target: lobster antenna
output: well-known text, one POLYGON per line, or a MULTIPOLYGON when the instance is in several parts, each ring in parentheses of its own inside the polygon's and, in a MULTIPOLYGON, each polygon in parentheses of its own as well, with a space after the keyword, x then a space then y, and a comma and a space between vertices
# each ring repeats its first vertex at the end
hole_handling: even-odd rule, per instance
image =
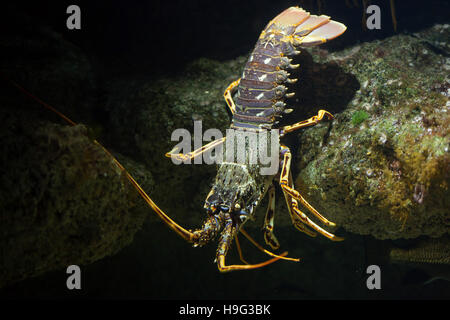
MULTIPOLYGON (((104 146, 94 139, 93 142, 101 148, 114 162, 126 176, 130 182, 139 193, 140 195, 147 203, 166 224, 180 236, 187 241, 192 242, 193 238, 195 237, 193 233, 185 229, 179 225, 175 222, 156 205, 141 187, 138 183, 128 172, 123 166, 104 146)), ((50 105, 46 103, 31 93, 15 82, 7 78, 2 74, 0 73, 2 77, 28 96, 43 106, 47 109, 55 113, 70 125, 75 126, 78 124, 76 123, 59 111, 50 105)))
POLYGON ((12 80, 8 79, 5 77, 0 73, 1 76, 22 92, 49 110, 55 113, 65 121, 71 125, 73 126, 77 125, 76 123, 62 113, 57 110, 50 105, 46 103, 28 91, 12 80))

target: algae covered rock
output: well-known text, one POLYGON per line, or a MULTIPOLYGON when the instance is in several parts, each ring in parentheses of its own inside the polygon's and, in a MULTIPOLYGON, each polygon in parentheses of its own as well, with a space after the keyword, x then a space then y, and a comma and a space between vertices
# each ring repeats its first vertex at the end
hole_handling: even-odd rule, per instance
POLYGON ((429 30, 413 35, 399 35, 380 41, 366 43, 329 55, 315 55, 316 61, 324 63, 332 61, 357 78, 360 87, 344 111, 337 114, 332 124, 322 124, 301 133, 298 160, 300 172, 297 182, 306 197, 330 219, 349 231, 360 234, 369 234, 380 239, 413 238, 422 235, 438 237, 450 232, 449 189, 449 112, 450 107, 448 96, 450 62, 443 48, 433 46, 436 33, 441 37, 448 37, 450 31, 448 26, 435 26, 429 30))
MULTIPOLYGON (((0 287, 23 279, 66 267, 72 264, 85 265, 115 253, 131 242, 135 234, 141 227, 148 212, 138 194, 109 156, 91 138, 93 132, 82 125, 68 126, 61 119, 12 85, 10 80, 24 87, 34 95, 61 111, 72 119, 90 122, 95 112, 92 103, 95 99, 95 79, 89 59, 79 48, 68 41, 60 34, 25 14, 14 12, 15 17, 8 32, 0 39, 0 45, 3 55, 8 58, 0 63, 2 79, 1 93, 0 164, 1 178, 0 191, 0 287)), ((145 168, 125 157, 119 158, 149 191, 153 186, 152 176, 145 168)))
MULTIPOLYGON (((36 117, 20 113, 24 110, 2 110, 0 116, 2 124, 0 132, 1 150, 0 170, 2 178, 0 188, 0 287, 13 282, 72 265, 84 265, 113 254, 131 242, 136 232, 142 225, 147 212, 143 208, 138 194, 128 182, 121 171, 107 154, 87 136, 86 126, 78 125, 74 127, 38 121, 36 117)), ((137 170, 131 170, 141 181, 148 190, 152 185, 151 176, 140 166, 121 158, 126 165, 137 170)))

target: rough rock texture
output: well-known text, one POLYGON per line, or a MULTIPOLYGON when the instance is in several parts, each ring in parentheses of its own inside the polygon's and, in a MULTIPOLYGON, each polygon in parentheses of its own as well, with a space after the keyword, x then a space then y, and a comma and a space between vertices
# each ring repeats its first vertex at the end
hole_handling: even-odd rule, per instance
MULTIPOLYGON (((84 265, 115 253, 131 242, 135 233, 141 226, 146 215, 140 206, 139 195, 130 185, 118 168, 99 146, 95 145, 87 135, 86 127, 79 125, 73 127, 32 120, 27 120, 28 115, 24 115, 17 112, 13 114, 3 110, 1 114, 2 128, 0 132, 1 148, 1 164, 0 169, 2 177, 0 199, 0 286, 19 280, 73 264, 84 265)), ((139 171, 133 170, 142 182, 143 178, 139 171)), ((134 167, 130 162, 124 161, 128 167, 134 167)), ((146 173, 147 180, 152 176, 146 173)))
POLYGON ((349 231, 360 234, 369 234, 380 239, 413 238, 422 235, 438 237, 450 231, 449 190, 449 112, 450 106, 448 97, 450 61, 446 47, 435 47, 436 38, 448 39, 450 31, 449 25, 437 25, 430 30, 414 35, 399 35, 384 40, 367 43, 329 55, 314 55, 320 62, 334 61, 344 70, 355 75, 361 85, 346 109, 337 115, 335 122, 306 130, 300 136, 299 163, 300 173, 297 183, 306 196, 333 221, 349 231))
MULTIPOLYGON (((100 147, 92 143, 92 135, 99 136, 82 125, 72 127, 15 88, 7 81, 2 81, 1 89, 0 130, 0 287, 14 282, 73 264, 84 265, 115 253, 131 242, 136 232, 142 225, 148 211, 138 194, 125 179, 122 173, 100 147)), ((92 100, 94 89, 94 79, 89 61, 79 48, 66 41, 58 34, 45 27, 37 27, 24 15, 16 18, 24 25, 12 26, 11 32, 0 40, 2 55, 8 57, 0 63, 1 76, 13 80, 75 120, 82 119, 87 122, 93 118, 92 100)), ((152 176, 143 166, 124 157, 119 158, 148 191, 153 184, 152 176)))

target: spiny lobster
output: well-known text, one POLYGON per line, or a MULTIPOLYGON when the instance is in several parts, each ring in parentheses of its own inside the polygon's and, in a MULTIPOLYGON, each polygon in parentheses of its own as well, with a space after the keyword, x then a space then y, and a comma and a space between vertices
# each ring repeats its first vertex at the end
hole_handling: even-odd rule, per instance
MULTIPOLYGON (((298 79, 290 79, 286 69, 295 69, 299 65, 293 65, 288 57, 299 54, 298 48, 319 45, 342 34, 347 29, 343 24, 333 21, 327 15, 315 16, 298 7, 290 7, 271 20, 263 30, 246 64, 241 78, 235 81, 225 90, 224 97, 232 115, 231 127, 238 135, 248 131, 259 132, 272 129, 283 115, 293 110, 287 109, 283 99, 292 97, 295 93, 287 93, 286 83, 295 83, 298 79), (234 102, 231 93, 237 89, 234 102)), ((273 233, 275 198, 274 186, 273 182, 276 175, 260 175, 258 164, 241 163, 229 161, 221 163, 213 186, 205 201, 204 207, 208 215, 201 229, 190 232, 181 227, 158 210, 160 217, 183 238, 197 246, 201 246, 213 239, 222 230, 216 255, 218 269, 222 272, 262 267, 279 259, 298 260, 284 257, 287 253, 276 255, 262 248, 253 241, 243 229, 242 225, 253 216, 255 209, 267 192, 269 193, 269 204, 266 214, 263 229, 265 242, 274 249, 279 248, 279 243, 273 233), (237 235, 239 231, 258 247, 275 258, 259 264, 226 265, 225 257, 234 237, 239 250, 237 235)), ((299 230, 311 236, 316 236, 315 232, 308 229, 308 226, 332 240, 338 241, 343 239, 326 231, 309 219, 299 208, 298 201, 311 212, 323 223, 328 226, 336 226, 318 212, 295 190, 290 170, 291 152, 286 146, 280 145, 279 156, 282 162, 279 180, 293 224, 299 230)), ((325 117, 332 119, 332 114, 324 110, 320 110, 317 116, 279 129, 280 137, 301 128, 317 124, 325 117)), ((175 154, 173 151, 165 155, 183 161, 197 157, 204 152, 223 144, 228 136, 212 142, 188 154, 175 154)), ((247 154, 258 153, 258 147, 247 143, 246 148, 247 154)))
MULTIPOLYGON (((294 188, 292 176, 290 171, 291 153, 288 147, 280 145, 278 158, 282 164, 278 174, 261 175, 259 164, 244 163, 229 161, 220 163, 215 182, 205 201, 204 207, 207 213, 207 217, 201 228, 193 231, 181 227, 159 208, 134 179, 106 148, 95 140, 93 142, 103 149, 114 161, 143 198, 166 224, 180 236, 195 246, 201 246, 212 240, 221 231, 216 257, 218 268, 221 272, 259 268, 281 259, 296 261, 300 260, 286 257, 287 252, 277 255, 263 248, 250 237, 242 227, 247 220, 253 218, 255 209, 268 192, 269 204, 266 212, 263 229, 265 242, 273 249, 279 248, 279 243, 273 232, 275 204, 275 193, 274 180, 278 179, 284 195, 293 224, 296 228, 310 236, 316 236, 316 232, 312 231, 308 227, 335 241, 343 240, 323 229, 306 216, 299 208, 299 202, 327 226, 335 226, 312 207, 294 188), (244 262, 237 237, 238 231, 247 237, 253 244, 273 258, 258 264, 226 265, 225 258, 234 237, 241 258, 244 262)), ((224 93, 225 100, 232 114, 231 128, 238 135, 247 132, 268 132, 275 127, 282 115, 293 111, 285 106, 284 99, 292 97, 295 93, 288 93, 285 84, 295 83, 298 79, 290 79, 286 69, 295 69, 299 65, 293 65, 288 57, 299 54, 298 48, 318 45, 341 35, 346 29, 345 25, 331 20, 327 15, 315 16, 298 7, 290 7, 271 20, 263 30, 246 64, 241 78, 231 83, 224 93), (234 101, 231 94, 238 89, 234 101)), ((321 109, 317 115, 297 123, 279 128, 277 139, 293 131, 317 124, 325 118, 333 119, 333 114, 321 109)), ((165 156, 182 161, 192 159, 223 144, 227 137, 215 140, 195 151, 185 154, 181 154, 171 151, 165 156)), ((77 124, 52 107, 35 97, 17 84, 13 82, 15 86, 47 108, 56 113, 72 126, 77 124)), ((247 156, 258 152, 258 147, 246 143, 247 156)))

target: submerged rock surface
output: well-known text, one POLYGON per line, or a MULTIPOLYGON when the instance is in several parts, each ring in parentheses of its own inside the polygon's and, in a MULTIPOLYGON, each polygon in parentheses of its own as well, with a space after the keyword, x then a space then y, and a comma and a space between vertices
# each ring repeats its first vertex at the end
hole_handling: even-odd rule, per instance
MULTIPOLYGON (((2 165, 0 170, 2 175, 0 207, 0 286, 70 265, 85 265, 117 252, 132 241, 134 235, 143 223, 146 213, 139 205, 139 196, 107 154, 86 135, 86 127, 79 125, 72 127, 26 120, 26 115, 13 115, 2 112, 1 117, 3 125, 0 134, 1 141, 1 163, 6 164, 14 161, 14 165, 2 165)), ((140 168, 125 159, 121 159, 130 167, 140 168)), ((142 176, 135 172, 143 183, 142 176)), ((151 179, 151 175, 147 174, 147 179, 151 179)))
MULTIPOLYGON (((148 212, 136 191, 130 185, 121 171, 101 148, 93 142, 92 136, 96 134, 83 125, 69 126, 61 119, 6 81, 2 81, 0 109, 0 176, 0 287, 54 270, 64 269, 73 264, 85 265, 116 253, 131 242, 136 232, 141 227, 148 212)), ((71 118, 79 120, 92 111, 93 78, 91 67, 85 55, 75 46, 65 41, 57 34, 47 29, 28 30, 34 27, 26 25, 26 37, 12 35, 1 39, 2 52, 11 58, 1 63, 1 77, 12 79, 58 109, 71 118), (30 59, 29 52, 34 53, 30 59)), ((118 157, 148 190, 153 184, 152 175, 141 165, 125 157, 118 157)))
POLYGON ((399 35, 380 41, 366 43, 326 56, 315 55, 318 61, 336 63, 344 70, 355 75, 361 85, 346 109, 336 115, 336 120, 332 123, 305 130, 300 136, 299 162, 300 174, 297 181, 306 196, 332 220, 349 231, 360 234, 368 234, 380 239, 413 238, 423 235, 438 237, 450 232, 449 188, 449 170, 450 166, 449 143, 450 106, 448 97, 450 61, 444 48, 434 46, 437 36, 448 40, 450 29, 448 25, 439 25, 415 35, 399 35))

